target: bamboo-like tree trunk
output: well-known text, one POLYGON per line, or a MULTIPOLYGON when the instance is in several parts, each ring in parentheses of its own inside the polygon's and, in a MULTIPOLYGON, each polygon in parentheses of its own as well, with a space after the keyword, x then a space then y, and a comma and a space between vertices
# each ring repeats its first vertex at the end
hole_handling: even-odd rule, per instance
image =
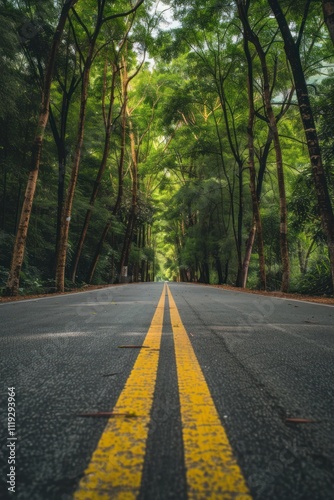
POLYGON ((247 127, 248 139, 249 163, 250 183, 250 188, 253 212, 253 222, 249 237, 247 241, 245 254, 243 262, 243 278, 242 287, 245 288, 247 283, 248 272, 254 241, 257 232, 260 280, 260 289, 266 290, 266 275, 265 266, 264 243, 263 238, 262 223, 259 205, 259 198, 257 194, 256 183, 255 157, 254 150, 254 127, 255 115, 254 100, 253 77, 253 69, 252 58, 249 50, 247 37, 244 35, 244 49, 247 61, 248 72, 247 79, 247 85, 249 109, 248 123, 247 127))
MULTIPOLYGON (((224 156, 224 149, 218 123, 214 112, 213 114, 221 157, 223 173, 227 182, 230 199, 231 208, 232 228, 236 249, 238 266, 236 280, 236 286, 241 287, 242 285, 242 232, 243 210, 243 191, 242 176, 243 162, 237 151, 234 147, 232 139, 229 143, 235 159, 236 164, 238 165, 239 181, 239 204, 237 221, 236 223, 236 218, 234 204, 234 182, 231 181, 227 171, 224 156)), ((226 108, 225 97, 221 92, 220 96, 221 106, 223 110, 225 124, 227 132, 227 136, 231 138, 229 130, 228 118, 226 108)))
MULTIPOLYGON (((55 266, 54 273, 56 268, 57 258, 61 236, 61 231, 62 217, 64 206, 65 180, 67 156, 66 147, 66 133, 68 116, 70 103, 77 85, 75 80, 73 77, 69 90, 64 89, 60 117, 60 125, 58 130, 55 118, 52 111, 52 107, 50 105, 50 114, 49 121, 57 149, 58 161, 58 176, 57 205, 57 227, 56 232, 55 257, 55 266)), ((67 77, 65 77, 66 82, 67 77)))
POLYGON ((86 60, 82 82, 80 105, 79 119, 76 143, 74 158, 72 166, 70 179, 63 210, 59 244, 58 249, 56 269, 56 290, 63 293, 65 285, 65 270, 69 231, 75 190, 78 177, 83 142, 88 94, 89 78, 97 34, 95 31, 95 35, 90 42, 89 52, 86 60))
POLYGON ((72 281, 75 282, 76 278, 77 269, 82 250, 87 233, 96 199, 101 185, 101 181, 106 168, 108 159, 113 122, 113 109, 115 94, 116 76, 119 70, 117 66, 113 64, 109 106, 105 124, 105 134, 103 155, 93 188, 90 200, 89 208, 87 209, 83 226, 73 261, 72 272, 72 281))
MULTIPOLYGON (((138 184, 138 150, 136 146, 136 142, 132 124, 131 120, 129 120, 129 132, 131 151, 131 156, 132 160, 131 164, 132 176, 132 205, 130 214, 127 226, 121 255, 120 268, 121 282, 122 280, 126 281, 129 256, 132 240, 133 233, 135 225, 137 213, 137 206, 138 184)), ((128 115, 128 109, 127 112, 128 115)))
POLYGON ((242 22, 245 36, 254 45, 261 63, 263 78, 263 85, 265 106, 270 128, 273 135, 273 139, 276 158, 276 165, 278 182, 280 209, 280 247, 282 263, 282 277, 281 288, 282 292, 287 292, 289 287, 290 271, 287 234, 288 229, 287 224, 287 213, 285 185, 282 154, 276 119, 271 103, 269 73, 266 58, 266 54, 262 47, 259 39, 255 32, 251 29, 246 10, 241 1, 237 0, 238 12, 242 22))
POLYGON ((246 248, 243 261, 243 277, 242 288, 246 288, 247 284, 248 274, 251 257, 255 240, 256 232, 256 224, 254 216, 254 206, 253 208, 253 216, 251 228, 248 237, 246 241, 246 248))
POLYGON ((57 291, 64 291, 66 258, 69 232, 74 196, 81 157, 81 151, 83 143, 89 81, 90 71, 94 56, 95 45, 103 24, 119 17, 126 17, 135 12, 143 2, 145 0, 138 0, 136 4, 127 11, 114 14, 103 18, 106 0, 101 0, 99 3, 98 12, 93 35, 89 37, 89 43, 88 54, 85 63, 83 75, 80 108, 78 130, 74 159, 71 172, 71 176, 67 192, 62 220, 61 237, 57 259, 56 278, 56 287, 57 291))
POLYGON ((238 193, 239 197, 238 210, 237 236, 237 246, 238 268, 236 282, 236 287, 242 287, 243 283, 243 270, 242 247, 242 231, 243 227, 244 205, 244 199, 243 192, 244 188, 243 183, 243 162, 238 160, 238 193))
POLYGON ((284 49, 292 70, 302 122, 306 138, 310 159, 313 177, 323 229, 326 236, 329 253, 331 271, 333 286, 334 288, 334 216, 325 173, 323 165, 321 151, 308 91, 304 73, 301 62, 299 48, 292 35, 289 26, 281 8, 278 2, 274 0, 267 0, 276 18, 284 43, 284 49))
MULTIPOLYGON (((126 144, 127 109, 128 90, 129 78, 128 78, 126 62, 124 56, 122 59, 122 70, 121 74, 122 86, 122 98, 121 121, 121 137, 120 156, 118 168, 118 187, 117 198, 111 215, 114 217, 118 214, 122 202, 123 196, 124 168, 126 144)), ((87 282, 90 283, 93 279, 100 255, 102 251, 105 240, 112 225, 112 218, 108 220, 105 226, 96 249, 87 277, 87 282)))
POLYGON ((6 295, 18 295, 20 275, 24 256, 29 224, 34 198, 39 171, 42 145, 46 126, 49 118, 50 94, 56 56, 69 11, 78 0, 66 0, 63 6, 54 35, 46 68, 41 99, 40 109, 37 128, 32 148, 32 152, 30 172, 28 178, 19 224, 13 251, 11 266, 6 288, 6 295))

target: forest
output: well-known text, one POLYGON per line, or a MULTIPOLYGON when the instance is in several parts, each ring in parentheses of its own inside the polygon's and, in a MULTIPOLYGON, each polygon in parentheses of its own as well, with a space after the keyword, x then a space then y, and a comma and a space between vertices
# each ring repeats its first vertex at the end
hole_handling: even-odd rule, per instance
POLYGON ((166 280, 231 285, 244 288, 318 295, 333 295, 334 271, 334 0, 113 0, 0 0, 0 292, 7 296, 59 292, 94 284, 166 280))

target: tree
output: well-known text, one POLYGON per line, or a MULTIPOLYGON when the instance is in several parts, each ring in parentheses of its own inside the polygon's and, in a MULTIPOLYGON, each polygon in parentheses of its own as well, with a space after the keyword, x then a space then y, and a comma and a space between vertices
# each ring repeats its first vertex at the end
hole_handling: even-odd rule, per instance
POLYGON ((50 101, 50 92, 57 51, 59 46, 69 11, 78 0, 66 0, 62 8, 57 26, 55 30, 51 47, 45 71, 37 129, 32 148, 32 152, 30 172, 26 188, 24 201, 22 207, 20 220, 13 251, 11 266, 7 283, 6 295, 17 295, 18 293, 20 274, 24 256, 27 235, 31 213, 36 187, 39 169, 42 145, 46 126, 48 122, 50 101))
MULTIPOLYGON (((270 80, 266 54, 261 44, 259 37, 251 28, 248 18, 248 9, 241 0, 237 1, 239 15, 243 25, 244 30, 244 34, 249 41, 254 45, 257 53, 260 60, 263 78, 263 91, 266 113, 273 140, 276 158, 276 163, 280 204, 280 243, 282 262, 282 283, 281 290, 286 293, 289 288, 290 269, 288 248, 287 231, 287 211, 286 204, 285 181, 284 177, 282 152, 276 119, 271 102, 271 97, 270 80)), ((257 221, 259 224, 259 219, 257 215, 257 221)), ((254 193, 251 194, 254 198, 254 193)), ((260 256, 263 260, 263 255, 260 256)))
MULTIPOLYGON (((244 50, 247 61, 248 72, 247 77, 247 85, 249 108, 248 122, 247 127, 248 139, 249 161, 250 188, 252 201, 253 215, 253 222, 246 245, 246 249, 243 264, 243 278, 242 287, 246 288, 250 260, 256 233, 257 233, 259 260, 260 276, 260 288, 266 290, 266 277, 265 262, 264 247, 262 225, 259 202, 259 196, 257 192, 256 185, 255 153, 254 146, 254 126, 255 116, 254 93, 253 70, 253 62, 249 47, 248 39, 244 31, 244 50)), ((238 1, 238 7, 244 24, 247 25, 246 14, 238 1)))
MULTIPOLYGON (((111 135, 118 117, 113 119, 114 104, 115 98, 115 89, 120 69, 118 60, 119 50, 115 60, 110 60, 110 64, 112 72, 110 87, 109 104, 106 110, 105 105, 107 81, 108 58, 105 62, 104 72, 103 93, 102 101, 103 111, 103 116, 105 131, 105 137, 104 141, 103 154, 98 172, 96 178, 89 204, 90 205, 86 213, 84 223, 78 243, 74 258, 72 269, 72 281, 75 282, 77 270, 82 250, 86 237, 94 206, 100 187, 102 178, 106 168, 110 147, 111 135)), ((127 31, 118 49, 121 49, 121 47, 125 42, 128 33, 127 31)), ((114 49, 114 55, 116 52, 114 49)))
MULTIPOLYGON (((85 7, 79 2, 69 11, 56 56, 49 99, 49 121, 43 132, 43 154, 39 156, 38 181, 25 244, 26 250, 20 273, 20 292, 52 291, 54 284, 54 267, 58 265, 57 285, 60 291, 65 284, 65 276, 76 280, 76 287, 88 281, 108 283, 117 280, 152 280, 157 272, 161 278, 231 284, 277 290, 281 284, 287 290, 286 255, 291 269, 290 289, 294 291, 321 288, 320 272, 329 276, 325 239, 314 166, 310 169, 297 91, 280 29, 267 1, 224 1, 177 0, 171 3, 179 23, 177 28, 159 31, 158 19, 164 14, 155 15, 143 8, 127 15, 121 1, 85 0, 85 7), (148 50, 151 58, 141 66, 139 56, 148 50), (287 226, 289 230, 289 253, 286 244, 287 226), (72 168, 66 171, 69 158, 72 168), (304 207, 305 197, 311 201, 304 207)), ((5 97, 0 102, 0 243, 3 262, 0 268, 0 278, 6 279, 13 239, 24 200, 22 190, 28 176, 23 168, 34 136, 32 124, 38 119, 38 109, 55 28, 59 20, 61 2, 33 0, 7 0, 0 16, 9 21, 9 29, 0 28, 0 58, 5 66, 0 78, 5 97)), ((322 165, 330 198, 332 194, 333 133, 331 61, 333 57, 332 44, 322 15, 314 1, 281 0, 278 6, 284 9, 286 21, 298 53, 322 153, 322 165)), ((331 290, 323 278, 324 291, 331 290)), ((129 11, 138 4, 130 2, 129 11)))
MULTIPOLYGON (((309 96, 307 84, 301 61, 299 50, 302 32, 300 32, 297 41, 295 41, 279 2, 272 0, 267 0, 276 18, 284 43, 284 49, 291 68, 294 80, 301 118, 305 134, 316 191, 323 229, 327 239, 333 284, 334 284, 334 216, 325 173, 322 160, 321 150, 309 96)), ((305 5, 304 20, 307 17, 310 0, 305 5)))
POLYGON ((95 25, 91 34, 77 12, 76 14, 79 24, 83 27, 88 39, 88 48, 86 57, 84 59, 84 65, 82 81, 81 94, 80 110, 78 122, 77 137, 73 162, 71 170, 71 175, 67 191, 62 218, 61 233, 57 257, 56 272, 56 287, 57 291, 64 291, 65 283, 65 271, 67 250, 70 225, 74 195, 78 177, 84 134, 89 82, 91 68, 95 55, 95 48, 102 26, 106 23, 121 17, 126 17, 136 12, 144 0, 138 0, 136 4, 127 10, 105 16, 106 0, 98 0, 98 8, 95 25))
POLYGON ((333 44, 334 44, 334 0, 322 0, 322 4, 324 19, 326 24, 333 44))

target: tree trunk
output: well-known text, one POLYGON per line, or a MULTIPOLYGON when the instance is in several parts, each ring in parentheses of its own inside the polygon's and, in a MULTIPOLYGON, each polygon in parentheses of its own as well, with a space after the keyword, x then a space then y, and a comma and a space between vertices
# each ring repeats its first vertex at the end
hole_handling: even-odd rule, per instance
POLYGON ((266 290, 266 280, 265 261, 262 223, 259 205, 259 198, 257 194, 256 183, 255 155, 254 152, 254 126, 255 114, 254 101, 253 78, 253 69, 252 58, 249 50, 245 27, 247 20, 244 19, 244 12, 238 3, 239 16, 242 16, 242 20, 244 27, 244 49, 247 61, 248 72, 247 79, 247 85, 249 109, 248 123, 247 127, 249 159, 248 163, 250 176, 250 189, 252 202, 253 216, 253 222, 249 237, 247 241, 245 254, 243 262, 242 288, 246 288, 250 260, 256 233, 257 233, 260 277, 260 289, 266 290))
MULTIPOLYGON (((236 247, 238 267, 236 281, 236 286, 241 288, 242 284, 243 263, 242 258, 242 237, 243 215, 243 184, 242 180, 243 166, 243 160, 239 151, 239 147, 237 142, 235 139, 236 135, 236 131, 234 128, 234 124, 232 124, 232 132, 229 120, 227 106, 227 101, 225 93, 224 84, 225 80, 221 74, 215 82, 223 114, 226 130, 226 134, 231 151, 238 168, 239 182, 239 207, 238 211, 237 222, 236 221, 234 210, 233 189, 224 163, 223 154, 224 148, 221 141, 220 133, 218 133, 218 137, 222 158, 224 174, 228 184, 228 188, 231 201, 231 205, 233 229, 233 233, 236 247)), ((219 130, 216 121, 216 129, 219 130)))
MULTIPOLYGON (((215 258, 215 262, 218 278, 218 284, 223 284, 223 280, 224 280, 222 271, 222 267, 221 262, 218 255, 216 255, 215 258)), ((196 280, 195 279, 194 277, 192 281, 196 280)))
POLYGON ((237 2, 239 15, 243 25, 245 37, 254 45, 261 63, 263 78, 263 85, 265 106, 271 132, 272 132, 275 151, 279 193, 280 207, 280 245, 282 264, 282 279, 281 288, 282 292, 287 292, 289 287, 290 270, 287 235, 287 213, 285 187, 282 153, 280 143, 276 119, 271 105, 270 86, 269 75, 265 52, 256 33, 251 28, 248 19, 247 12, 240 0, 237 2))
MULTIPOLYGON (((179 272, 180 274, 180 281, 183 282, 187 282, 187 277, 186 272, 184 268, 180 268, 179 272)), ((198 281, 202 282, 204 281, 201 281, 202 273, 202 268, 199 269, 201 269, 200 280, 198 281)))
POLYGON ((323 10, 324 20, 326 24, 333 44, 334 44, 334 0, 322 0, 322 6, 323 10))
POLYGON ((206 262, 204 262, 203 265, 205 279, 205 283, 209 284, 210 282, 210 275, 209 264, 206 262))
POLYGON ((225 265, 225 274, 223 283, 227 283, 228 279, 229 269, 229 259, 227 259, 225 265))
POLYGON ((72 269, 72 281, 75 282, 76 278, 77 269, 82 250, 88 229, 96 199, 101 185, 101 181, 107 165, 110 146, 110 140, 113 126, 112 119, 113 103, 114 105, 115 94, 116 76, 118 72, 118 66, 113 65, 112 79, 111 84, 110 99, 108 113, 105 124, 105 132, 104 149, 102 158, 98 172, 95 181, 92 194, 90 200, 90 204, 85 217, 84 223, 78 243, 74 258, 72 269))
POLYGON ((81 156, 81 152, 83 141, 89 80, 90 71, 94 56, 95 45, 101 29, 104 23, 120 17, 126 17, 135 12, 144 0, 139 0, 132 8, 125 12, 119 13, 103 18, 104 10, 106 4, 106 0, 100 0, 99 5, 98 12, 94 32, 90 39, 88 54, 85 63, 83 75, 80 110, 78 131, 75 154, 71 173, 71 177, 67 193, 62 220, 61 237, 57 262, 56 279, 56 285, 57 291, 64 291, 66 257, 69 232, 73 201, 78 174, 81 156))
MULTIPOLYGON (((129 120, 129 132, 131 151, 131 156, 132 160, 131 164, 132 176, 132 205, 128 223, 127 226, 122 250, 120 266, 121 274, 121 280, 123 275, 123 270, 128 267, 128 263, 132 240, 133 233, 137 215, 137 207, 138 185, 138 150, 136 144, 135 137, 131 120, 129 120)), ((128 109, 127 112, 128 115, 128 109)))
POLYGON ((63 95, 60 122, 60 130, 58 131, 57 125, 52 111, 52 107, 50 105, 50 115, 49 120, 55 143, 57 148, 58 164, 58 179, 57 202, 57 226, 56 230, 55 259, 55 267, 54 271, 55 273, 61 235, 61 229, 62 215, 64 207, 65 179, 67 155, 66 150, 66 135, 67 121, 71 97, 73 96, 74 88, 68 92, 65 89, 63 95))
POLYGON ((20 179, 19 183, 16 201, 15 217, 14 226, 14 234, 16 233, 18 225, 18 222, 20 210, 21 195, 22 189, 22 183, 20 179))
MULTIPOLYGON (((122 59, 122 100, 123 98, 121 113, 121 137, 120 156, 118 168, 118 187, 117 198, 112 213, 113 217, 117 215, 121 206, 123 196, 124 168, 126 144, 127 109, 128 89, 129 80, 127 72, 126 61, 124 57, 122 59)), ((112 219, 110 219, 105 226, 96 249, 90 268, 87 279, 87 283, 91 283, 102 251, 105 240, 112 225, 112 219)))
POLYGON ((7 166, 5 161, 4 166, 3 177, 3 181, 2 208, 1 221, 0 226, 3 231, 5 228, 5 219, 6 207, 7 187, 7 166))
POLYGON ((238 269, 236 283, 236 287, 242 287, 243 283, 243 271, 242 248, 242 240, 243 218, 243 204, 244 206, 243 199, 243 165, 242 161, 238 161, 238 183, 239 191, 238 189, 239 199, 238 217, 237 234, 237 245, 238 265, 238 269))
POLYGON ((305 253, 303 249, 302 245, 299 239, 298 238, 297 245, 297 252, 299 264, 299 269, 301 274, 304 274, 305 264, 305 253))
POLYGON ((292 70, 297 96, 302 121, 307 143, 317 197, 319 209, 321 216, 322 226, 327 239, 329 254, 333 287, 334 285, 334 216, 325 173, 323 165, 320 146, 314 120, 313 112, 309 98, 307 85, 301 62, 298 46, 294 40, 285 17, 280 6, 276 0, 267 0, 276 18, 284 43, 284 48, 292 70))
POLYGON ((304 265, 303 272, 303 274, 306 274, 308 269, 308 262, 311 254, 313 250, 314 246, 316 243, 316 239, 313 239, 306 253, 304 265))
POLYGON ((257 186, 256 191, 258 202, 260 203, 261 194, 262 190, 263 183, 265 171, 266 171, 267 161, 269 154, 271 145, 273 140, 271 131, 268 128, 268 133, 266 142, 264 146, 263 151, 259 158, 259 169, 257 177, 257 186))
POLYGON ((46 126, 48 122, 49 115, 50 93, 55 63, 56 56, 69 11, 78 0, 67 0, 63 6, 53 40, 45 71, 38 124, 32 148, 32 152, 30 172, 28 179, 22 208, 20 220, 13 251, 11 267, 7 283, 6 292, 7 295, 17 295, 18 293, 20 274, 23 262, 24 255, 29 224, 37 182, 39 171, 42 145, 46 126))
POLYGON ((146 275, 145 282, 150 282, 150 275, 149 266, 149 262, 147 259, 146 264, 146 275))
POLYGON ((99 257, 102 251, 103 245, 108 233, 111 226, 112 224, 110 219, 105 226, 103 232, 101 236, 95 252, 94 257, 90 266, 90 267, 87 278, 87 283, 91 283, 93 279, 96 269, 98 263, 99 257))
POLYGON ((246 242, 246 248, 243 263, 243 277, 242 288, 246 288, 247 284, 248 274, 251 257, 252 252, 255 239, 256 231, 256 223, 254 215, 254 206, 253 209, 253 219, 251 229, 248 238, 246 242))
POLYGON ((75 190, 78 177, 83 142, 88 94, 89 78, 97 34, 91 41, 88 54, 85 65, 82 83, 79 119, 75 152, 71 172, 71 174, 63 210, 59 244, 58 249, 56 271, 56 290, 63 293, 65 285, 65 271, 67 251, 70 224, 75 190))
MULTIPOLYGON (((282 275, 281 292, 287 293, 289 289, 290 273, 290 267, 288 247, 288 240, 287 236, 288 228, 287 208, 284 175, 282 154, 276 122, 274 115, 270 113, 270 122, 274 135, 274 144, 276 156, 276 162, 278 182, 280 206, 280 247, 282 263, 282 275)), ((272 113, 271 105, 270 106, 270 107, 272 113)))

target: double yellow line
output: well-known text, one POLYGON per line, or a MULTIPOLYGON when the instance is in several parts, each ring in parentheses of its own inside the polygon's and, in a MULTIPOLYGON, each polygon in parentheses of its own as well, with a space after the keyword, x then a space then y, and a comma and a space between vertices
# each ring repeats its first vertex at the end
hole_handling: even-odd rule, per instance
POLYGON ((225 431, 222 425, 203 374, 183 324, 169 288, 165 285, 143 345, 146 349, 141 349, 130 375, 113 411, 115 415, 120 414, 121 418, 117 417, 109 420, 102 436, 74 496, 74 500, 108 500, 112 499, 127 500, 136 499, 140 488, 151 412, 156 382, 163 323, 166 294, 166 287, 168 292, 170 314, 173 332, 181 412, 182 430, 188 493, 188 499, 228 499, 249 500, 251 497, 240 469, 235 459, 225 431))

